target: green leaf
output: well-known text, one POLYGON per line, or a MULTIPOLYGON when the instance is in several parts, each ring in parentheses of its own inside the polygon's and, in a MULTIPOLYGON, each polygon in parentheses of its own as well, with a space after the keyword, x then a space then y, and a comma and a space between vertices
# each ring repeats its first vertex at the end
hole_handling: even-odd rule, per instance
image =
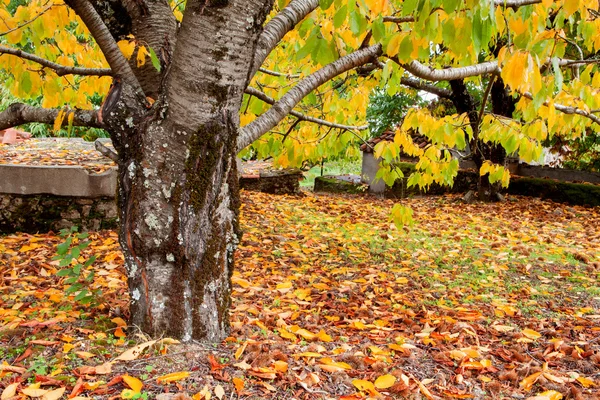
POLYGON ((410 36, 406 36, 402 41, 399 49, 398 56, 399 60, 403 61, 407 61, 410 60, 412 51, 413 51, 413 44, 410 36))
POLYGON ((87 289, 83 289, 75 296, 74 300, 76 301, 80 301, 89 296, 89 293, 87 289))
POLYGON ((154 50, 149 46, 148 47, 149 53, 151 62, 155 69, 159 72, 161 71, 161 66, 160 61, 157 56, 154 50))
POLYGON ((335 13, 333 20, 334 27, 337 28, 341 27, 344 23, 346 19, 347 15, 347 7, 348 6, 344 5, 335 13))
POLYGON ((320 8, 323 10, 327 10, 332 4, 334 0, 320 0, 319 3, 320 8))
POLYGON ((562 92, 563 78, 562 72, 559 65, 559 60, 556 56, 551 59, 552 63, 553 70, 555 74, 555 79, 556 89, 558 92, 562 92))
POLYGON ((68 238, 65 242, 62 243, 57 246, 57 254, 62 256, 66 254, 68 251, 72 242, 72 238, 68 238))
POLYGON ((349 20, 350 24, 350 28, 352 32, 355 36, 357 36, 364 32, 366 28, 367 24, 365 17, 361 15, 359 11, 352 11, 350 14, 350 18, 349 20))
POLYGON ((72 271, 71 269, 61 269, 56 272, 56 276, 57 276, 61 277, 70 276, 72 271))
POLYGON ((83 265, 84 268, 86 268, 93 264, 97 258, 96 256, 91 256, 88 260, 87 259, 83 265))

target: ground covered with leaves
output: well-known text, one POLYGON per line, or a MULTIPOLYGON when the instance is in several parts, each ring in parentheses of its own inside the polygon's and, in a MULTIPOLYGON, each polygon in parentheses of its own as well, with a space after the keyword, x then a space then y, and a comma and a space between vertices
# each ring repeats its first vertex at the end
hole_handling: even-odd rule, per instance
POLYGON ((55 234, 0 236, 0 390, 2 400, 35 397, 49 400, 62 398, 255 399, 465 398, 484 399, 600 399, 600 210, 568 206, 529 198, 511 197, 503 204, 461 204, 456 197, 429 197, 405 201, 415 212, 416 225, 398 230, 388 220, 392 202, 366 197, 315 195, 280 197, 244 192, 242 211, 243 240, 237 253, 237 270, 233 275, 232 335, 220 345, 178 344, 169 339, 151 340, 127 324, 126 282, 115 232, 91 232, 90 245, 78 254, 81 265, 94 254, 99 258, 88 268, 96 271, 90 290, 102 290, 99 307, 80 305, 65 294, 65 277, 57 276, 59 260, 52 260, 62 239, 55 234))

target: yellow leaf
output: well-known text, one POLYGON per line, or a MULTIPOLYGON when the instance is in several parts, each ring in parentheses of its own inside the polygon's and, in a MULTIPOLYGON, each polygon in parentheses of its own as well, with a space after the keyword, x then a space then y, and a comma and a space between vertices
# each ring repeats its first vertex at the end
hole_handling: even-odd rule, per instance
POLYGON ((386 389, 391 387, 395 384, 396 380, 396 379, 393 375, 387 374, 385 375, 380 376, 375 380, 374 385, 377 389, 386 389))
POLYGON ((556 391, 552 390, 548 390, 541 393, 535 396, 527 398, 527 400, 559 400, 563 398, 562 394, 556 391))
POLYGON ((305 329, 299 329, 294 333, 301 336, 307 340, 311 340, 315 338, 316 336, 315 334, 305 329))
POLYGON ((563 9, 565 13, 565 17, 568 18, 578 10, 580 6, 580 1, 582 0, 565 0, 563 4, 563 9))
POLYGON ((140 393, 143 386, 143 382, 137 378, 127 375, 123 375, 122 378, 126 385, 130 387, 135 393, 140 393))
POLYGON ((181 380, 186 378, 189 377, 190 373, 186 371, 179 371, 181 372, 176 372, 164 375, 157 378, 157 383, 169 383, 181 380))
POLYGON ((285 339, 291 340, 292 341, 296 341, 297 339, 296 335, 295 335, 292 333, 283 328, 282 327, 279 331, 280 336, 285 339))
POLYGON ((122 40, 117 43, 121 51, 126 59, 130 59, 135 49, 135 42, 133 41, 126 40, 122 40))
POLYGON ((243 353, 246 348, 248 344, 246 340, 236 351, 234 355, 235 359, 239 359, 243 353))
POLYGON ((378 392, 376 391, 374 386, 372 382, 365 380, 357 379, 353 379, 352 383, 359 391, 364 392, 369 392, 369 394, 374 396, 378 395, 378 392))
POLYGON ((61 127, 66 113, 66 109, 64 108, 62 108, 57 115, 57 116, 54 122, 53 130, 55 133, 59 131, 61 127))
POLYGON ((20 382, 16 382, 9 385, 5 388, 0 396, 0 399, 3 400, 16 396, 16 392, 20 382))
POLYGON ((285 282, 278 284, 275 289, 281 292, 284 293, 288 291, 292 288, 292 283, 288 281, 289 282, 285 282))
POLYGON ((56 389, 48 392, 44 394, 41 398, 43 400, 59 400, 63 395, 66 390, 67 389, 63 387, 63 388, 56 389))
POLYGON ((594 380, 591 379, 586 377, 581 377, 581 376, 575 379, 583 386, 587 388, 593 386, 595 386, 595 384, 594 380))
POLYGON ((316 336, 318 339, 324 342, 330 342, 332 341, 332 337, 325 332, 322 328, 316 336))
POLYGON ((405 35, 403 35, 399 33, 395 33, 391 38, 388 43, 387 47, 386 52, 389 57, 393 57, 398 54, 399 49, 401 41, 404 39, 405 35))
POLYGON ((137 67, 140 67, 144 65, 146 61, 146 56, 150 54, 149 53, 145 46, 139 46, 137 55, 136 59, 136 63, 137 67))
POLYGON ((64 343, 63 346, 63 353, 67 353, 75 347, 75 346, 69 343, 64 343))
POLYGON ((541 334, 536 331, 535 331, 531 329, 527 328, 522 331, 522 333, 523 335, 528 338, 534 340, 536 340, 541 337, 541 334))

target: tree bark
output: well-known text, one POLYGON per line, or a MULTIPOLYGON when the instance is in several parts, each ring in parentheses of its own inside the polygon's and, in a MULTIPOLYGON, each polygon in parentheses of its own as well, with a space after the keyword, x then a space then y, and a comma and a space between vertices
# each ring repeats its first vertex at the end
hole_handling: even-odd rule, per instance
MULTIPOLYGON (((103 123, 110 133, 119 157, 119 203, 121 223, 120 241, 124 254, 129 286, 131 323, 155 338, 162 335, 185 340, 204 340, 216 342, 227 336, 229 330, 230 280, 233 269, 233 254, 239 239, 238 219, 239 201, 235 158, 242 96, 249 80, 256 43, 264 20, 272 5, 271 0, 188 1, 184 18, 177 37, 170 43, 176 43, 168 68, 164 73, 157 98, 152 107, 136 102, 135 91, 124 82, 116 82, 107 98, 118 97, 117 103, 107 101, 102 109, 103 123)), ((148 87, 141 71, 134 69, 144 88, 148 87)))

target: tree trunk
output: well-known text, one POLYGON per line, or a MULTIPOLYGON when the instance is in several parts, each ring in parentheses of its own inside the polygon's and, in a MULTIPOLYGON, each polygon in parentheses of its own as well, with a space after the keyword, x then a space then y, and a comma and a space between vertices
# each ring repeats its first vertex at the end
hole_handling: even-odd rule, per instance
POLYGON ((229 329, 229 312, 234 249, 239 241, 238 214, 239 207, 238 182, 235 159, 239 129, 239 111, 244 90, 248 83, 257 39, 263 22, 272 5, 270 0, 188 1, 185 16, 177 36, 174 52, 168 56, 156 101, 150 108, 135 102, 133 94, 129 95, 126 86, 112 88, 111 93, 119 92, 119 103, 103 106, 103 114, 119 156, 119 202, 121 221, 120 240, 124 253, 129 286, 131 324, 154 337, 163 335, 188 341, 194 339, 216 342, 227 336, 229 329))

